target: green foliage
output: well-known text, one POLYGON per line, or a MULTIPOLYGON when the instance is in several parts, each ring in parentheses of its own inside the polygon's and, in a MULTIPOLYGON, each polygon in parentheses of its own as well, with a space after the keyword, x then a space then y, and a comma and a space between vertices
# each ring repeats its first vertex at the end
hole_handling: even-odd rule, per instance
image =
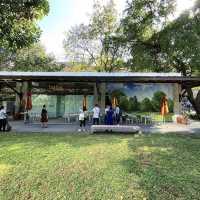
POLYGON ((89 19, 89 24, 82 24, 71 27, 71 29, 67 31, 63 44, 66 54, 66 56, 69 62, 74 63, 86 64, 89 66, 95 66, 98 71, 113 71, 117 69, 122 63, 123 65, 122 52, 123 52, 121 47, 119 44, 118 37, 113 37, 116 33, 118 28, 117 15, 117 11, 113 0, 110 0, 105 6, 101 5, 100 1, 95 1, 93 7, 93 11, 89 19))
POLYGON ((194 136, 175 134, 146 134, 141 136, 104 134, 103 135, 77 134, 38 133, 36 134, 29 133, 25 134, 7 134, 0 134, 0 200, 14 199, 19 200, 35 199, 40 200, 53 200, 64 199, 81 200, 85 199, 106 200, 111 199, 115 200, 124 199, 130 200, 151 199, 163 200, 178 199, 196 200, 199 199, 199 190, 200 180, 199 176, 200 162, 200 138, 198 134, 194 136))
POLYGON ((159 34, 161 38, 160 42, 161 46, 161 52, 166 63, 166 65, 171 66, 170 68, 171 70, 175 69, 177 72, 181 72, 184 76, 193 75, 200 71, 200 61, 199 57, 200 49, 200 36, 199 15, 192 17, 192 12, 188 11, 184 13, 180 17, 171 23, 163 30, 159 34))
POLYGON ((6 50, 15 51, 18 49, 29 46, 37 41, 38 41, 40 34, 40 30, 37 24, 37 20, 41 19, 45 15, 47 15, 49 11, 49 7, 48 0, 36 0, 38 1, 30 0, 4 0, 0 2, 0 11, 1 15, 0 20, 0 44, 1 48, 6 50))
POLYGON ((129 101, 127 97, 126 96, 122 96, 120 99, 120 101, 119 105, 122 110, 126 112, 130 111, 129 101))
POLYGON ((174 110, 174 101, 173 100, 169 98, 168 101, 168 105, 169 111, 171 114, 174 110))
MULTIPOLYGON (((168 0, 164 1, 156 0, 133 0, 128 3, 125 16, 122 20, 122 24, 121 28, 124 32, 121 35, 122 40, 126 46, 130 49, 130 55, 127 62, 133 71, 138 71, 175 72, 179 72, 186 76, 197 75, 200 71, 200 61, 199 57, 200 53, 200 1, 196 0, 195 6, 191 9, 187 10, 178 17, 174 19, 170 19, 174 12, 175 4, 175 0, 168 0)), ((188 97, 200 119, 200 94, 195 98, 192 92, 191 86, 187 85, 182 86, 186 90, 188 97)))
MULTIPOLYGON (((116 97, 119 103, 120 107, 123 111, 131 113, 134 112, 160 112, 161 104, 163 97, 167 95, 164 92, 160 91, 155 92, 152 99, 150 99, 147 97, 142 100, 143 101, 138 101, 137 97, 136 96, 128 98, 123 92, 119 90, 112 91, 111 98, 116 97)), ((174 105, 173 101, 172 99, 168 99, 168 102, 169 112, 173 113, 174 105)))
POLYGON ((154 111, 159 112, 160 112, 161 104, 163 97, 167 95, 163 92, 161 91, 157 91, 159 92, 155 92, 152 99, 152 103, 154 111))
POLYGON ((112 100, 114 97, 118 100, 119 104, 121 102, 121 98, 124 97, 126 97, 125 93, 123 91, 119 90, 115 90, 113 91, 112 91, 111 96, 112 100))
POLYGON ((175 5, 175 0, 160 1, 160 0, 133 0, 128 3, 125 16, 122 20, 122 27, 123 33, 121 36, 126 44, 130 50, 130 54, 131 56, 128 62, 131 67, 133 71, 154 71, 156 68, 158 71, 157 53, 159 53, 160 45, 158 42, 159 37, 155 37, 153 41, 152 39, 168 22, 168 15, 172 13, 174 9, 175 5))
POLYGON ((56 63, 55 58, 51 55, 47 55, 45 51, 45 49, 41 44, 37 43, 38 44, 35 44, 30 47, 22 49, 17 51, 13 62, 14 65, 12 69, 11 67, 11 70, 18 71, 60 71, 65 67, 61 65, 56 63))
POLYGON ((170 0, 166 1, 152 0, 153 1, 143 0, 134 0, 129 3, 125 16, 122 21, 123 34, 121 36, 128 47, 130 47, 130 53, 131 57, 128 62, 134 71, 151 71, 164 72, 175 71, 180 72, 185 76, 198 73, 200 66, 200 61, 199 57, 200 49, 200 31, 199 22, 200 11, 199 13, 200 4, 197 2, 193 9, 184 12, 177 18, 173 20, 169 21, 170 15, 174 13, 175 1, 170 0))
POLYGON ((140 102, 139 104, 138 100, 136 96, 132 97, 129 99, 129 106, 131 111, 139 111, 140 109, 140 102))
POLYGON ((72 66, 66 67, 65 66, 64 71, 69 72, 92 72, 97 71, 96 67, 95 66, 91 66, 80 64, 76 64, 78 65, 73 64, 72 66))
POLYGON ((152 112, 154 110, 153 107, 151 100, 148 98, 144 98, 141 103, 140 110, 143 112, 152 112))
POLYGON ((5 50, 1 49, 0 50, 0 70, 7 69, 8 66, 10 66, 13 56, 13 55, 10 51, 3 49, 5 50))

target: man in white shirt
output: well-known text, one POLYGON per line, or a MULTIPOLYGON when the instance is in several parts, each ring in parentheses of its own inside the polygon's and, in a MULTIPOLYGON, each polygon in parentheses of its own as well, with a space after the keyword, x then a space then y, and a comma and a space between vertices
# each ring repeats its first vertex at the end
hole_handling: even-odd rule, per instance
POLYGON ((100 109, 98 105, 97 103, 93 109, 93 125, 99 125, 100 109))
POLYGON ((6 126, 6 112, 3 105, 2 107, 1 105, 0 110, 0 131, 2 131, 2 127, 4 132, 5 132, 6 126))

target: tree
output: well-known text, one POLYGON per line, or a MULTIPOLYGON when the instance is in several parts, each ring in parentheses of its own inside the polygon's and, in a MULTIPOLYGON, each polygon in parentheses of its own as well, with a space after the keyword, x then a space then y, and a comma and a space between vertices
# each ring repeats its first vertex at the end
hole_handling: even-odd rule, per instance
POLYGON ((96 68, 94 66, 90 66, 78 64, 77 65, 73 64, 72 66, 68 66, 64 68, 64 71, 69 72, 92 72, 96 71, 96 68))
POLYGON ((113 91, 112 91, 111 95, 111 99, 116 98, 119 104, 120 104, 122 98, 123 101, 124 97, 126 97, 127 98, 125 93, 121 90, 115 90, 113 91))
POLYGON ((173 113, 174 109, 174 104, 173 100, 169 98, 168 101, 169 112, 172 113, 173 113))
POLYGON ((142 112, 152 112, 153 111, 153 107, 150 99, 148 98, 144 98, 141 103, 141 107, 140 108, 142 112))
MULTIPOLYGON (((128 5, 125 17, 123 18, 122 23, 123 34, 121 36, 126 44, 126 46, 130 48, 130 58, 128 62, 133 71, 145 71, 168 72, 172 71, 181 72, 185 76, 190 76, 200 72, 200 61, 199 57, 200 53, 200 1, 196 0, 194 8, 185 12, 177 18, 172 20, 170 18, 173 14, 175 6, 175 0, 169 0, 164 1, 156 0, 132 0, 128 5)), ((196 98, 194 98, 191 85, 183 85, 182 87, 186 90, 189 99, 200 118, 200 91, 196 98)))
POLYGON ((159 112, 160 112, 161 104, 163 97, 167 95, 163 92, 161 91, 157 91, 159 92, 155 92, 153 96, 151 104, 152 104, 153 108, 154 111, 159 112))
POLYGON ((175 5, 175 0, 168 0, 164 1, 156 0, 133 0, 128 3, 125 16, 122 20, 122 27, 123 33, 121 36, 129 49, 130 49, 130 58, 128 62, 132 70, 137 71, 155 71, 158 67, 159 63, 157 61, 157 53, 160 47, 157 41, 158 39, 156 36, 152 42, 152 37, 161 30, 163 29, 168 22, 168 18, 169 14, 171 14, 174 9, 175 5))
POLYGON ((38 40, 40 36, 40 30, 37 24, 37 20, 41 19, 45 15, 47 15, 49 11, 49 7, 48 0, 36 0, 38 1, 30 0, 0 0, 0 11, 1 15, 0 20, 0 45, 1 49, 8 49, 13 51, 30 45, 38 40))
POLYGON ((131 111, 139 111, 140 109, 140 103, 139 103, 137 98, 135 95, 133 98, 132 96, 129 100, 130 108, 131 111))
POLYGON ((4 70, 4 69, 8 70, 12 65, 13 53, 8 50, 4 49, 0 49, 0 70, 4 70))
POLYGON ((129 101, 127 97, 126 96, 122 96, 124 97, 121 97, 119 105, 122 110, 126 112, 130 111, 129 101))
POLYGON ((83 24, 77 25, 72 27, 66 34, 65 40, 63 41, 64 47, 67 57, 70 62, 81 63, 86 63, 90 66, 96 66, 98 71, 113 71, 117 67, 121 60, 122 50, 121 46, 119 44, 118 37, 116 37, 118 25, 117 20, 117 11, 113 0, 110 0, 106 6, 102 6, 99 1, 95 1, 93 8, 93 12, 90 17, 88 25, 83 24), (113 38, 111 41, 111 37, 113 38))
POLYGON ((36 44, 35 44, 30 47, 24 48, 17 51, 13 60, 13 66, 11 69, 11 70, 18 71, 61 71, 64 67, 63 65, 57 64, 53 55, 50 55, 46 54, 45 48, 39 43, 38 43, 36 44))

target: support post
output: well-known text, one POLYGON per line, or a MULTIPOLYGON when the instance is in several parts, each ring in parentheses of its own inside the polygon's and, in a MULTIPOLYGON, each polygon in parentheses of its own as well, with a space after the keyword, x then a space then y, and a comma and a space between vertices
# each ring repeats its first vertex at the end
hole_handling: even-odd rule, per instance
MULTIPOLYGON (((15 114, 19 113, 20 111, 21 106, 21 102, 20 95, 16 93, 15 96, 15 114)), ((21 93, 22 87, 22 83, 18 82, 16 84, 16 90, 20 93, 21 93)))
POLYGON ((94 105, 97 104, 98 104, 98 94, 97 87, 97 83, 94 83, 94 92, 93 96, 94 94, 93 99, 94 103, 93 101, 94 105))
POLYGON ((104 111, 105 110, 105 106, 106 94, 106 83, 101 83, 100 88, 101 99, 100 106, 101 110, 104 111))
MULTIPOLYGON (((22 90, 23 100, 25 104, 27 101, 27 95, 29 87, 29 86, 28 82, 23 82, 22 85, 22 90)), ((24 124, 27 120, 27 116, 28 114, 26 108, 24 110, 24 124)), ((27 106, 25 105, 24 105, 25 107, 27 106)))
POLYGON ((181 90, 181 85, 177 83, 176 82, 173 86, 173 92, 174 108, 173 110, 175 115, 177 115, 181 114, 181 104, 180 100, 181 90))

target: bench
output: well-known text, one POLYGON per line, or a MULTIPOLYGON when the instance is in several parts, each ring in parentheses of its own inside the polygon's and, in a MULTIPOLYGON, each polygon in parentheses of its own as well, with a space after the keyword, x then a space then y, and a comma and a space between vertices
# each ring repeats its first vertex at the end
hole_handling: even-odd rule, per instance
POLYGON ((91 132, 94 133, 112 132, 115 133, 136 133, 140 132, 140 127, 138 126, 134 126, 118 125, 92 125, 91 128, 91 132))

